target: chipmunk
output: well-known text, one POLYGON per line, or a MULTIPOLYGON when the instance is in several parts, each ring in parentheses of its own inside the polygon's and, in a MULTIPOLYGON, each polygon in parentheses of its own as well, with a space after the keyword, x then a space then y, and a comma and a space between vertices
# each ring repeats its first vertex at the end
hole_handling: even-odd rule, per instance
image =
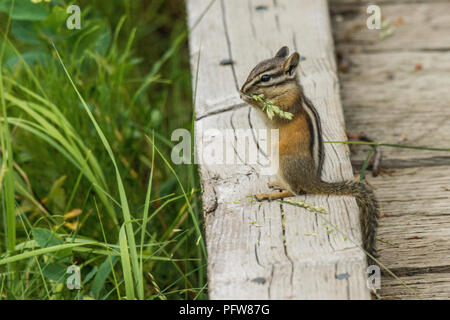
POLYGON ((275 117, 271 120, 266 119, 266 123, 272 128, 279 130, 279 162, 278 177, 281 182, 269 182, 269 187, 277 189, 283 192, 266 193, 254 195, 258 201, 279 199, 307 193, 312 194, 343 195, 354 196, 360 209, 362 215, 360 219, 363 233, 363 247, 372 256, 377 257, 376 246, 376 231, 378 226, 379 206, 373 191, 361 182, 350 181, 334 182, 326 182, 321 179, 321 175, 324 157, 321 124, 319 115, 312 103, 304 94, 303 88, 297 78, 297 70, 300 60, 300 55, 296 52, 289 56, 289 48, 284 45, 273 58, 260 62, 250 73, 240 91, 241 99, 261 111, 264 104, 253 99, 251 95, 258 95, 263 94, 265 99, 271 102, 282 110, 293 114, 292 120, 275 117))

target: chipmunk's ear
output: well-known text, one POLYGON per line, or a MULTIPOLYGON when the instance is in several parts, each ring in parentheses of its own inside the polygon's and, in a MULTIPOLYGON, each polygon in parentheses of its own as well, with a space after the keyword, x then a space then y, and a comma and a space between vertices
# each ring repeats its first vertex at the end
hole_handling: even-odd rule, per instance
POLYGON ((284 58, 288 56, 289 52, 289 48, 286 46, 284 46, 276 53, 275 57, 282 58, 284 58))
POLYGON ((286 75, 293 78, 295 75, 296 70, 299 64, 300 59, 300 55, 296 52, 289 56, 286 60, 283 67, 286 75))

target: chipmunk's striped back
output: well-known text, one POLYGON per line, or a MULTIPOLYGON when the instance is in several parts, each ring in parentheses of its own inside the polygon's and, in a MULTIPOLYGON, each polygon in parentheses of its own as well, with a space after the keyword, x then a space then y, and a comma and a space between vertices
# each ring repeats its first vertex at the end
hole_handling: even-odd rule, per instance
POLYGON ((310 147, 314 162, 316 166, 318 176, 320 177, 322 170, 324 157, 323 148, 323 142, 322 135, 321 122, 320 117, 316 109, 310 100, 305 97, 302 102, 302 107, 306 112, 309 118, 310 132, 312 136, 311 141, 311 145, 310 147))

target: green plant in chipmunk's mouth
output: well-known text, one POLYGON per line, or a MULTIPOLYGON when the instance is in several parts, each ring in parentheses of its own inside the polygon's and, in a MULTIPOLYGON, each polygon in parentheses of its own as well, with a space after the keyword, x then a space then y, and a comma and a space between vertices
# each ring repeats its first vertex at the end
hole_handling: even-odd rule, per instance
POLYGON ((269 119, 272 120, 274 116, 274 115, 278 115, 280 118, 290 120, 293 118, 293 114, 289 112, 286 112, 282 110, 277 106, 270 101, 264 98, 263 94, 258 95, 254 94, 250 96, 253 100, 260 102, 263 104, 262 110, 265 111, 269 119))

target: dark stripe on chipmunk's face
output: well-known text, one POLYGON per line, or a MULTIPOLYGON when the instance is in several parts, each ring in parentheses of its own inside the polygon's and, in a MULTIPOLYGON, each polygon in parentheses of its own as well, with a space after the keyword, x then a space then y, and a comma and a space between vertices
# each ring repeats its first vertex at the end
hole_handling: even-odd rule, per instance
POLYGON ((246 81, 242 87, 241 92, 248 95, 253 94, 264 94, 267 98, 271 98, 265 90, 265 88, 272 87, 270 91, 271 95, 275 92, 273 89, 277 89, 278 86, 281 92, 285 91, 284 84, 292 81, 296 81, 296 70, 299 63, 299 54, 295 53, 288 57, 288 51, 287 47, 283 47, 278 52, 275 57, 261 62, 251 71, 246 81))

